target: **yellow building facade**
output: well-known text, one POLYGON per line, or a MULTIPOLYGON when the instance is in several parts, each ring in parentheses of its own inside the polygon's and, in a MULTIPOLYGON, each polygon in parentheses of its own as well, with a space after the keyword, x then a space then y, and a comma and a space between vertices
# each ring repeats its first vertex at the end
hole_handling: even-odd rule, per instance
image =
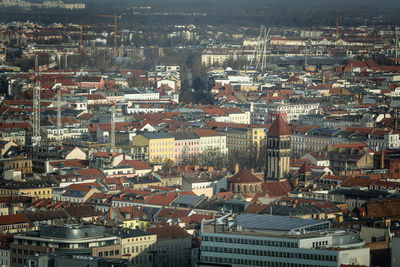
POLYGON ((256 147, 258 153, 261 146, 265 145, 266 136, 265 129, 261 127, 259 128, 231 128, 226 131, 227 147, 229 151, 233 151, 244 152, 249 150, 252 146, 256 147))
POLYGON ((53 188, 58 188, 58 184, 54 182, 50 181, 44 181, 40 180, 38 181, 30 181, 26 182, 14 181, 5 181, 0 184, 0 196, 21 195, 27 196, 31 197, 35 199, 52 199, 53 195, 53 188))
POLYGON ((174 152, 175 140, 173 136, 165 132, 148 132, 141 134, 137 135, 132 138, 133 151, 132 155, 134 159, 141 160, 146 160, 152 163, 162 163, 168 160, 174 160, 174 152))
POLYGON ((123 226, 124 228, 133 229, 142 229, 142 230, 147 228, 150 224, 150 222, 148 221, 143 220, 136 218, 132 219, 124 220, 123 222, 123 226))

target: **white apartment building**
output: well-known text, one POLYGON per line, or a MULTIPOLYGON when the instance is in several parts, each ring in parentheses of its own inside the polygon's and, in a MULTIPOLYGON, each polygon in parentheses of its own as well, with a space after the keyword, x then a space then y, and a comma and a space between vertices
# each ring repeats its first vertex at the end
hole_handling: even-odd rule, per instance
POLYGON ((64 126, 59 128, 56 126, 45 126, 41 128, 44 129, 46 139, 50 140, 54 140, 75 139, 79 139, 87 137, 89 133, 89 131, 87 127, 79 126, 72 126, 64 127, 64 126))
POLYGON ((199 130, 195 130, 196 134, 200 136, 200 153, 211 150, 214 151, 218 151, 224 154, 228 152, 228 150, 226 144, 226 135, 220 133, 213 130, 205 129, 197 129, 199 130))
POLYGON ((396 149, 400 148, 400 131, 388 131, 376 130, 369 134, 369 136, 367 140, 366 139, 366 144, 372 149, 375 151, 380 151, 388 149, 396 149))
POLYGON ((294 104, 284 103, 280 104, 252 103, 250 109, 251 113, 250 118, 250 124, 258 124, 271 123, 275 118, 277 114, 285 114, 287 122, 297 121, 301 115, 305 115, 316 114, 319 112, 319 103, 294 104))
POLYGON ((156 91, 152 90, 144 90, 136 89, 138 90, 133 90, 125 92, 124 95, 124 99, 125 101, 132 100, 159 100, 160 98, 160 93, 156 91))

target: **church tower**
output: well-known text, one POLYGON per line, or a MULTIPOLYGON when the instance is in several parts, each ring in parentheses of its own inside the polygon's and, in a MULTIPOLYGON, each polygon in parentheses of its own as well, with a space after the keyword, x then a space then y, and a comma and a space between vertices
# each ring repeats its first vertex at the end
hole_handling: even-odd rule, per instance
POLYGON ((278 180, 287 177, 290 169, 291 151, 291 137, 292 133, 290 127, 286 123, 283 118, 279 113, 276 118, 270 127, 267 133, 267 148, 266 167, 266 171, 265 175, 266 179, 271 180, 278 180))

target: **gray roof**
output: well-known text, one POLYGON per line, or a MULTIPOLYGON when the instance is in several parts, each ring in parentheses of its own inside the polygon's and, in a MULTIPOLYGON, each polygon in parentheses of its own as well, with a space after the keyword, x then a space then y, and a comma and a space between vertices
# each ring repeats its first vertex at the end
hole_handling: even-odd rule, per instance
POLYGON ((168 133, 175 137, 175 140, 179 140, 196 139, 200 139, 200 137, 193 131, 173 131, 168 133))
POLYGON ((159 139, 174 138, 173 136, 168 133, 164 132, 145 132, 141 134, 143 135, 143 136, 148 139, 159 139))
POLYGON ((320 220, 295 218, 289 217, 279 216, 259 214, 245 214, 237 216, 237 225, 245 229, 249 229, 271 231, 282 231, 301 230, 301 229, 320 225, 324 224, 328 224, 329 227, 329 222, 320 220))
POLYGON ((184 205, 188 206, 193 207, 205 198, 204 195, 199 196, 189 195, 183 195, 179 197, 173 202, 173 205, 184 205))

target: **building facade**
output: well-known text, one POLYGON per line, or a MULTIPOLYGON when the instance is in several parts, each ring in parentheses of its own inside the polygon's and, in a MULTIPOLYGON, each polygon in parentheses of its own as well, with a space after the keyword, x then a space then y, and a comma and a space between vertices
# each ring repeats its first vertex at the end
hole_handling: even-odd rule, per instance
POLYGON ((236 217, 236 219, 218 220, 203 221, 201 227, 201 243, 200 262, 197 266, 209 266, 215 264, 223 266, 253 266, 318 267, 326 266, 338 267, 342 264, 368 266, 370 265, 369 248, 364 247, 365 243, 360 237, 358 232, 350 230, 331 230, 329 221, 312 220, 268 215, 244 214, 236 217))
POLYGON ((167 160, 174 160, 175 153, 174 152, 175 146, 175 140, 173 136, 165 132, 145 132, 137 135, 132 138, 133 152, 133 159, 138 160, 147 160, 151 163, 161 163, 167 160))

